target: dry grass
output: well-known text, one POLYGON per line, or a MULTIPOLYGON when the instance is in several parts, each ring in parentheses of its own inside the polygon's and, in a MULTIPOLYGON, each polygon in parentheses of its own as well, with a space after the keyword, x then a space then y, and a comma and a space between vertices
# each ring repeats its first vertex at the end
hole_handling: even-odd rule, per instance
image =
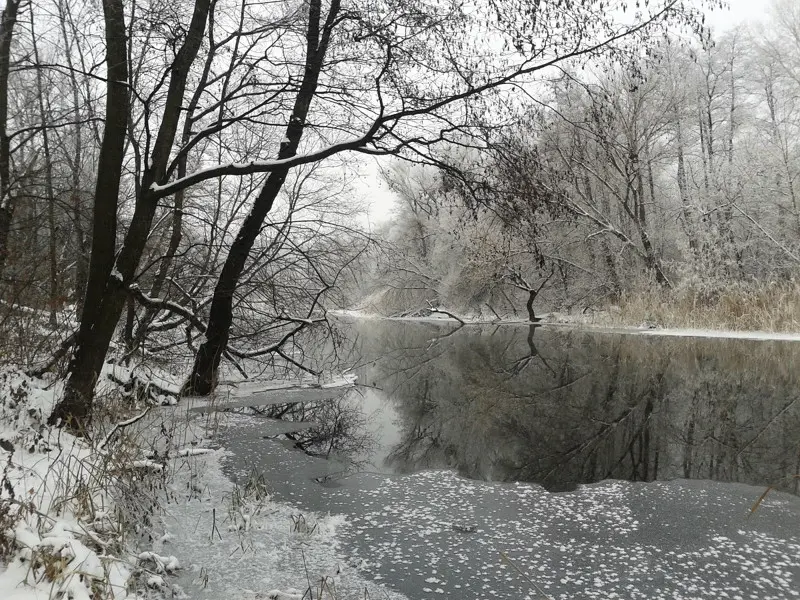
POLYGON ((597 323, 615 325, 638 326, 644 324, 659 327, 682 328, 703 328, 781 332, 800 332, 800 281, 768 283, 736 283, 714 288, 700 284, 683 284, 669 290, 650 288, 624 294, 614 306, 610 306, 595 318, 597 323))
MULTIPOLYGON (((140 406, 134 406, 129 397, 117 391, 97 398, 96 404, 100 417, 91 433, 80 440, 58 430, 49 430, 37 416, 36 440, 29 440, 24 430, 13 443, 19 448, 42 453, 39 464, 46 464, 46 470, 37 471, 13 460, 19 454, 10 454, 0 473, 0 562, 7 562, 15 557, 27 564, 26 583, 50 586, 54 590, 66 590, 73 579, 80 578, 92 597, 98 599, 114 598, 115 592, 109 572, 110 565, 115 562, 132 564, 129 559, 131 549, 151 541, 153 518, 168 495, 167 483, 171 473, 166 467, 180 424, 168 414, 141 426, 112 429, 112 425, 142 411, 140 406), (105 574, 85 573, 61 545, 49 545, 48 536, 59 527, 62 517, 70 528, 67 534, 100 557, 105 574), (31 546, 15 537, 14 530, 24 521, 41 541, 31 546), (10 478, 11 470, 26 474, 28 483, 23 491, 10 478)), ((148 573, 137 567, 128 583, 132 589, 144 589, 148 573)), ((26 414, 27 399, 23 393, 16 400, 19 410, 26 414)))

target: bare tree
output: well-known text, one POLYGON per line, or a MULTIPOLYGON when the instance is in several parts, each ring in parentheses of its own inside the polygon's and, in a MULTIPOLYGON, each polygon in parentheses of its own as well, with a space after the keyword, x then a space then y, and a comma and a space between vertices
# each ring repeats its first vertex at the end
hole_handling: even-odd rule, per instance
POLYGON ((2 273, 8 253, 8 239, 14 207, 12 196, 11 165, 11 155, 10 138, 8 128, 8 98, 10 82, 11 48, 19 11, 22 0, 6 0, 0 23, 0 273, 2 273))
POLYGON ((128 120, 128 86, 127 38, 122 0, 108 0, 103 3, 105 27, 107 62, 105 126, 98 162, 99 167, 94 197, 92 248, 86 292, 76 350, 70 364, 70 377, 64 397, 49 417, 52 423, 73 418, 76 428, 83 427, 91 413, 93 388, 100 369, 98 363, 102 363, 116 320, 110 325, 100 322, 98 313, 114 263, 117 223, 117 207, 128 120), (107 338, 102 349, 92 345, 95 340, 103 345, 103 339, 97 335, 107 338))
POLYGON ((131 295, 144 300, 139 283, 143 257, 153 243, 153 227, 166 199, 172 198, 173 223, 177 222, 183 200, 175 195, 220 177, 268 175, 226 257, 211 303, 205 343, 200 348, 186 391, 205 393, 212 388, 232 324, 233 294, 265 219, 272 209, 291 169, 350 150, 372 154, 425 155, 430 145, 468 131, 478 105, 473 102, 560 62, 593 56, 624 39, 673 22, 696 24, 694 11, 685 11, 678 0, 664 0, 641 12, 635 22, 617 26, 602 2, 572 3, 563 8, 526 0, 498 5, 489 1, 467 10, 459 3, 385 1, 362 6, 312 0, 298 8, 284 3, 253 6, 245 0, 234 3, 198 0, 190 7, 132 6, 127 16, 122 1, 108 0, 103 4, 107 61, 105 125, 98 161, 88 282, 64 399, 52 414, 52 422, 71 420, 78 429, 90 419, 93 387, 123 309, 131 295), (134 202, 117 252, 118 210, 122 191, 134 202), (271 159, 259 150, 253 157, 244 140, 258 132, 271 141, 271 159), (505 40, 509 51, 501 58, 489 31, 505 40), (560 28, 564 8, 570 11, 571 29, 560 28), (464 47, 466 31, 485 31, 488 36, 478 35, 464 47), (215 157, 210 148, 224 142, 224 150, 215 157), (534 18, 520 22, 517 16, 527 10, 534 18), (431 76, 425 87, 419 84, 420 76, 431 76))
MULTIPOLYGON (((676 4, 668 3, 631 28, 621 30, 603 29, 607 21, 602 21, 603 36, 584 46, 580 37, 591 32, 592 26, 583 18, 598 17, 594 3, 568 6, 574 13, 577 29, 544 50, 522 39, 547 34, 555 16, 550 8, 523 0, 503 9, 478 14, 513 39, 521 59, 512 66, 489 74, 478 74, 467 57, 464 65, 452 36, 465 24, 476 24, 456 6, 444 15, 421 5, 405 8, 393 17, 395 27, 402 26, 405 32, 415 31, 430 44, 426 47, 415 41, 413 50, 403 41, 408 39, 380 22, 370 22, 361 15, 353 21, 360 26, 355 40, 374 38, 383 65, 375 75, 374 92, 377 97, 376 117, 360 137, 320 151, 314 159, 321 159, 334 152, 349 149, 368 150, 375 153, 396 153, 405 150, 425 156, 421 148, 469 129, 469 120, 452 107, 463 101, 496 90, 502 86, 565 60, 595 53, 616 40, 636 32, 671 13, 676 4), (393 112, 386 110, 383 85, 396 85, 408 56, 415 50, 423 59, 415 61, 415 68, 455 75, 455 82, 446 77, 444 86, 436 85, 428 92, 405 80, 395 91, 401 107, 393 112), (433 130, 409 132, 402 125, 423 115, 435 124, 433 130), (532 21, 518 26, 512 16, 520 11, 534 14, 532 21)), ((215 387, 217 371, 232 321, 231 296, 264 217, 270 211, 288 170, 278 167, 270 176, 231 249, 217 284, 212 304, 206 341, 199 350, 184 392, 194 394, 207 394, 215 387)), ((309 6, 305 70, 278 158, 284 164, 296 154, 316 92, 334 29, 352 18, 348 13, 339 14, 341 7, 337 0, 330 3, 327 16, 322 19, 322 2, 312 1, 309 6)))

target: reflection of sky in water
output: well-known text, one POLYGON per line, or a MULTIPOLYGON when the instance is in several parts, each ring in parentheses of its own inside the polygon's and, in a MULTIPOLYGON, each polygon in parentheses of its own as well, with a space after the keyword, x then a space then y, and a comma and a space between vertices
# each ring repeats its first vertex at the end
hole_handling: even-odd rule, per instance
POLYGON ((398 421, 400 418, 391 403, 387 402, 378 391, 368 388, 361 388, 359 394, 352 394, 353 401, 359 403, 363 411, 368 417, 367 427, 375 436, 377 444, 368 459, 369 463, 368 470, 382 472, 392 472, 391 468, 386 466, 384 459, 401 440, 402 434, 398 421))

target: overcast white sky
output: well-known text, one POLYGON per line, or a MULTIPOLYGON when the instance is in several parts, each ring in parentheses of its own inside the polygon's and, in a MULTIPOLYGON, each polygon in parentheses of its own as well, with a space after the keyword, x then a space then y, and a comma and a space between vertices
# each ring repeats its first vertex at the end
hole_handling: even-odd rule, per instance
POLYGON ((707 18, 709 23, 718 32, 735 26, 742 23, 757 21, 764 17, 767 13, 771 2, 768 0, 728 0, 730 5, 730 9, 717 10, 709 12, 707 18))

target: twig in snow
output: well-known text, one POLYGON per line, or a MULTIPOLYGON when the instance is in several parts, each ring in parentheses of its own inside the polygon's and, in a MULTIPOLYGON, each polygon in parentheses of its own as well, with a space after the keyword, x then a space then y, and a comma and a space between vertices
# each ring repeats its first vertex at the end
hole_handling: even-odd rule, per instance
POLYGON ((220 540, 222 540, 222 538, 216 524, 216 509, 212 507, 212 528, 210 538, 213 542, 213 538, 215 531, 220 540))
POLYGON ((111 430, 105 437, 99 447, 102 451, 110 441, 116 432, 129 426, 134 424, 142 419, 147 415, 151 408, 149 405, 142 413, 131 418, 116 424, 114 426, 111 430))
POLYGON ((528 575, 524 572, 509 558, 505 552, 500 552, 501 558, 510 565, 524 578, 528 581, 541 596, 548 600, 552 600, 552 598, 546 594, 544 592, 528 575))

